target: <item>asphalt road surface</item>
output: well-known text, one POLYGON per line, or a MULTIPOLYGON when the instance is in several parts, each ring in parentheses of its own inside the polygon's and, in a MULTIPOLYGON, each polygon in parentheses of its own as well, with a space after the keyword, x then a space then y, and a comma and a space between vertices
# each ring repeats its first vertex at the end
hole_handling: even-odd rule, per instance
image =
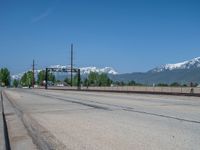
POLYGON ((171 96, 163 95, 133 94, 93 92, 64 91, 42 90, 37 89, 33 90, 27 89, 9 89, 4 92, 14 108, 16 112, 21 119, 33 141, 37 145, 39 149, 58 149, 81 150, 200 150, 200 98, 196 97, 171 96))

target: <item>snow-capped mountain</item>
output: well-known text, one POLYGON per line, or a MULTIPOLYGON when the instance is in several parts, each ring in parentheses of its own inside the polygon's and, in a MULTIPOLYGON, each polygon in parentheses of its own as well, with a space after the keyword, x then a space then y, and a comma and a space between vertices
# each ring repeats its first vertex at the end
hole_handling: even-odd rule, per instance
MULTIPOLYGON (((21 73, 12 75, 11 74, 11 79, 14 79, 12 80, 17 79, 17 80, 21 79, 21 78, 25 72, 24 72, 21 73)), ((42 70, 37 69, 39 70, 35 70, 35 76, 37 76, 37 74, 42 70)), ((33 70, 30 70, 26 71, 26 72, 31 71, 33 70)))
POLYGON ((116 75, 117 74, 118 74, 113 68, 109 67, 102 68, 92 67, 82 67, 84 68, 80 68, 81 74, 89 74, 91 72, 103 73, 116 75))
POLYGON ((116 81, 121 81, 128 82, 133 80, 138 83, 153 85, 154 84, 164 83, 169 84, 176 82, 181 83, 179 84, 184 84, 188 85, 192 82, 193 83, 200 83, 200 57, 199 57, 186 61, 182 62, 173 64, 168 64, 157 67, 149 71, 145 72, 135 72, 127 74, 119 74, 114 76, 113 80, 116 81))
POLYGON ((21 79, 21 78, 25 72, 17 74, 14 75, 11 75, 11 79, 17 79, 17 80, 21 79))
POLYGON ((181 69, 191 69, 200 68, 200 57, 196 57, 198 58, 194 58, 190 60, 181 62, 180 63, 170 64, 163 65, 155 68, 149 71, 152 72, 156 72, 169 71, 181 69))
MULTIPOLYGON (((98 68, 93 66, 91 67, 82 67, 81 66, 80 71, 82 75, 89 74, 91 72, 104 73, 109 74, 113 74, 114 75, 119 73, 117 72, 111 67, 98 68)), ((49 67, 53 68, 57 68, 62 69, 68 67, 66 68, 70 68, 70 66, 57 65, 53 65, 49 67)))
MULTIPOLYGON (((115 75, 119 73, 117 72, 111 67, 98 68, 96 67, 83 67, 81 68, 80 69, 81 75, 87 75, 91 72, 104 73, 114 75, 115 75)), ((68 67, 66 68, 70 68, 70 66, 58 65, 51 65, 50 68, 55 68, 62 69, 68 67)), ((14 75, 11 76, 13 80, 14 79, 21 79, 21 78, 25 72, 24 72, 22 73, 21 73, 14 75)), ((37 69, 39 70, 35 70, 35 74, 37 77, 37 74, 43 69, 37 69)))

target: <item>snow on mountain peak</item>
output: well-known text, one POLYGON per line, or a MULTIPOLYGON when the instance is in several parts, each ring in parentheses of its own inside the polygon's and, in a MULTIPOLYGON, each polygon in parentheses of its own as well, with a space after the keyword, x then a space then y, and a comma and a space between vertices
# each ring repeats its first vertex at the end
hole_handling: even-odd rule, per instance
POLYGON ((92 67, 82 67, 81 69, 80 67, 81 74, 89 74, 91 72, 104 73, 111 74, 115 74, 113 75, 118 74, 113 68, 109 67, 102 68, 92 67))
POLYGON ((200 68, 200 57, 196 57, 198 58, 194 58, 190 60, 181 62, 180 63, 170 64, 163 65, 159 67, 158 67, 155 68, 149 71, 153 72, 159 72, 167 70, 171 70, 182 69, 189 69, 196 68, 200 68))
POLYGON ((61 69, 69 67, 67 65, 67 67, 63 65, 52 65, 48 68, 58 68, 61 69))
MULTIPOLYGON (((79 69, 81 70, 80 71, 82 75, 87 74, 89 74, 91 72, 103 73, 116 75, 117 74, 118 74, 113 68, 109 67, 100 68, 94 67, 83 67, 79 69)), ((61 69, 66 68, 70 68, 70 66, 58 65, 51 65, 50 68, 57 68, 61 69)), ((17 74, 11 76, 12 79, 19 79, 17 80, 21 79, 21 78, 25 72, 17 74)), ((42 70, 35 70, 35 75, 36 75, 42 70)))
MULTIPOLYGON (((92 66, 90 67, 81 67, 80 70, 81 74, 89 74, 91 72, 104 73, 111 74, 115 74, 113 75, 118 74, 113 68, 109 67, 99 68, 92 66)), ((66 67, 70 68, 70 66, 57 65, 53 65, 49 67, 54 68, 62 68, 60 69, 64 68, 68 68, 66 67)))

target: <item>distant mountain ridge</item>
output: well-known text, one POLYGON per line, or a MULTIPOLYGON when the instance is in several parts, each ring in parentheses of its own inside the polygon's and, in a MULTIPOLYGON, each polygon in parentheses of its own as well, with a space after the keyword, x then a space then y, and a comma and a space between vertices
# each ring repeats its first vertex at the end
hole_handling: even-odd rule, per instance
POLYGON ((158 67, 152 69, 146 72, 142 73, 143 72, 134 73, 118 74, 120 75, 111 76, 111 78, 115 81, 122 81, 127 82, 133 80, 139 83, 147 84, 152 85, 152 84, 165 83, 169 84, 174 82, 178 82, 183 84, 187 84, 191 82, 200 83, 200 57, 197 57, 190 60, 181 62, 179 63, 162 65, 158 67))
MULTIPOLYGON (((115 81, 122 81, 127 82, 133 80, 139 83, 153 85, 151 84, 165 83, 169 84, 174 82, 178 82, 183 84, 187 84, 191 82, 200 83, 200 57, 197 57, 190 60, 184 61, 179 63, 162 65, 158 67, 152 69, 146 72, 136 72, 130 73, 120 74, 111 67, 98 68, 93 66, 94 67, 84 67, 80 68, 82 77, 85 78, 91 72, 105 73, 108 74, 111 79, 115 81)), ((55 78, 62 80, 62 79, 66 78, 66 74, 62 74, 58 73, 55 78)), ((22 77, 23 73, 19 73, 21 74, 14 75, 13 74, 12 79, 19 79, 22 77)), ((60 65, 53 65, 49 67, 58 68, 66 68, 66 66, 60 65)), ((37 75, 41 69, 39 70, 35 70, 35 73, 37 77, 37 75)), ((69 65, 68 68, 70 68, 69 65)))
POLYGON ((180 63, 170 64, 163 65, 155 68, 149 71, 152 72, 157 72, 168 71, 166 70, 170 71, 180 69, 191 69, 200 68, 200 57, 196 57, 198 58, 194 58, 190 60, 181 62, 180 63))

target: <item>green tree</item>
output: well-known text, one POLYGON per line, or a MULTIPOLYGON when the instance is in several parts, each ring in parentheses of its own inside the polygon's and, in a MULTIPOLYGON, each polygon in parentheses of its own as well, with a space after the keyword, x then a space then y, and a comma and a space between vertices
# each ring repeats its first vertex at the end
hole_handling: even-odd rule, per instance
POLYGON ((161 87, 165 87, 169 85, 168 84, 162 83, 158 83, 157 86, 161 87))
POLYGON ((177 82, 173 82, 175 83, 170 84, 170 86, 175 87, 180 87, 181 85, 177 82))
POLYGON ((67 85, 71 85, 71 80, 69 78, 65 78, 64 81, 67 85))
POLYGON ((112 82, 107 75, 108 74, 101 73, 103 74, 99 74, 97 77, 97 86, 110 86, 112 82))
POLYGON ((95 85, 97 85, 98 77, 98 73, 96 72, 90 72, 90 74, 88 76, 88 81, 89 85, 97 86, 95 85))
POLYGON ((52 81, 50 82, 55 83, 56 79, 54 74, 52 73, 48 73, 48 81, 52 81))
POLYGON ((84 78, 83 85, 83 86, 87 86, 88 87, 89 86, 89 82, 87 78, 85 80, 84 78))
POLYGON ((20 84, 23 86, 27 86, 26 83, 27 77, 27 73, 24 73, 20 80, 20 84))
POLYGON ((78 81, 78 77, 79 76, 75 75, 72 80, 72 84, 73 86, 77 86, 78 81))
POLYGON ((21 76, 20 84, 23 86, 31 86, 32 84, 33 79, 33 75, 32 71, 27 71, 29 72, 24 73, 22 77, 21 76))
POLYGON ((1 86, 10 86, 10 79, 11 79, 9 70, 7 68, 3 68, 1 69, 0 70, 0 82, 1 86))
POLYGON ((13 85, 15 88, 18 87, 19 83, 19 81, 15 79, 14 78, 13 85))
POLYGON ((107 74, 104 73, 100 74, 96 72, 90 72, 89 76, 88 74, 88 79, 85 79, 84 84, 84 85, 89 86, 87 85, 94 86, 110 86, 112 82, 107 75, 107 74))
POLYGON ((136 85, 136 82, 132 80, 133 81, 129 81, 128 84, 129 86, 133 86, 136 85))
MULTIPOLYGON (((78 84, 78 75, 75 75, 72 80, 72 86, 77 86, 78 84)), ((68 84, 71 85, 71 80, 68 80, 68 84)), ((80 81, 80 85, 82 82, 83 81, 80 81)))
MULTIPOLYGON (((43 70, 39 72, 38 75, 37 83, 40 85, 44 85, 43 81, 45 81, 46 71, 43 70)), ((53 76, 53 73, 48 72, 48 81, 52 81, 50 82, 55 83, 56 79, 54 74, 53 76)))
POLYGON ((45 80, 45 71, 43 70, 39 72, 38 75, 37 82, 39 85, 43 85, 43 81, 45 80))
POLYGON ((31 86, 32 85, 33 77, 33 72, 32 71, 28 71, 27 74, 27 81, 26 81, 28 86, 31 86))

